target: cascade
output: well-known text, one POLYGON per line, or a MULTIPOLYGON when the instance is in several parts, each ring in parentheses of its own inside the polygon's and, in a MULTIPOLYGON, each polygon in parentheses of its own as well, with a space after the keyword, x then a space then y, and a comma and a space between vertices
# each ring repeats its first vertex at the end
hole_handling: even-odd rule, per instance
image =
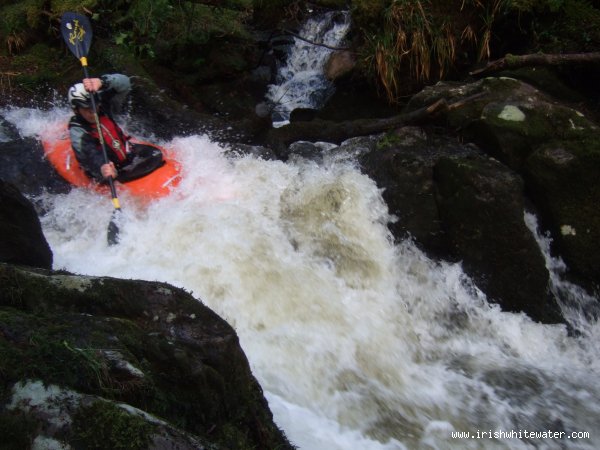
POLYGON ((294 37, 294 44, 289 51, 286 62, 278 70, 276 84, 270 85, 266 96, 273 109, 273 120, 274 126, 280 126, 288 123, 291 111, 297 108, 305 108, 320 109, 334 90, 333 83, 326 79, 323 70, 325 65, 334 48, 339 47, 343 41, 350 27, 350 15, 346 12, 329 12, 308 18, 299 34, 300 38, 294 37), (324 44, 328 47, 313 44, 324 44))

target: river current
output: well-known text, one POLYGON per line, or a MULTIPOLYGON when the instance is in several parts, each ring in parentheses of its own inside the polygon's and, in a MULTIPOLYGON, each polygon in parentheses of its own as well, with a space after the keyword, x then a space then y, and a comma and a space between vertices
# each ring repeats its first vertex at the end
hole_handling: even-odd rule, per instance
MULTIPOLYGON (((184 168, 183 182, 172 195, 143 206, 125 194, 121 195, 120 244, 108 247, 105 232, 113 208, 108 198, 79 188, 62 195, 46 194, 37 199, 48 212, 41 217, 44 232, 54 254, 54 267, 76 273, 162 281, 184 288, 232 324, 279 425, 301 450, 515 448, 600 449, 600 377, 600 325, 584 317, 574 304, 593 300, 560 279, 561 263, 548 255, 549 237, 537 235, 553 274, 553 288, 570 291, 575 301, 565 307, 565 314, 580 333, 571 337, 564 326, 536 324, 523 314, 504 313, 472 284, 459 264, 437 263, 428 258, 409 240, 394 244, 387 227, 392 218, 375 183, 361 172, 352 159, 329 151, 320 163, 298 159, 286 163, 247 156, 232 156, 228 149, 199 134, 158 143, 173 149, 184 168)), ((16 108, 1 112, 27 138, 64 123, 70 112, 63 106, 46 111, 16 108)), ((524 220, 536 234, 536 217, 524 213, 524 220)))

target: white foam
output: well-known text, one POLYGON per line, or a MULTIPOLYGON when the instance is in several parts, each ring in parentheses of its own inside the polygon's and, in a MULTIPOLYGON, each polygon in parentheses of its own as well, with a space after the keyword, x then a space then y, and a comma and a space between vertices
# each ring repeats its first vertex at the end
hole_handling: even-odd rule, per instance
MULTIPOLYGON (((113 208, 107 198, 77 189, 66 195, 44 197, 49 213, 41 220, 54 254, 55 266, 79 273, 164 281, 186 288, 234 326, 253 370, 268 395, 277 421, 301 449, 477 448, 482 442, 451 439, 450 430, 466 431, 507 429, 591 431, 600 418, 599 349, 592 335, 569 337, 564 326, 539 325, 522 314, 503 313, 472 285, 458 264, 435 263, 408 240, 395 246, 385 225, 391 220, 376 184, 350 163, 332 159, 320 165, 300 160, 289 164, 250 157, 228 158, 225 149, 200 135, 163 143, 173 149, 185 168, 184 180, 175 194, 144 207, 124 195, 120 245, 110 247, 106 244, 106 228, 113 208)), ((564 440, 559 443, 572 448, 598 448, 599 436, 586 440, 564 440)), ((524 441, 485 440, 486 446, 519 448, 524 441)), ((32 118, 21 129, 41 128, 40 119, 32 118)))

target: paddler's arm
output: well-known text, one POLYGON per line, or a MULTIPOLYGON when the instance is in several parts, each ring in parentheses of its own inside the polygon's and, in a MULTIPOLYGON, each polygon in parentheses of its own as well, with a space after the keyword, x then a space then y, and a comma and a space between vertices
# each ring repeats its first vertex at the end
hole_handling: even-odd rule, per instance
POLYGON ((97 141, 85 129, 80 126, 74 116, 69 125, 71 144, 78 162, 87 175, 93 178, 100 183, 105 183, 106 181, 102 173, 101 167, 105 164, 102 152, 97 150, 97 141))
POLYGON ((131 82, 128 76, 121 74, 105 74, 96 80, 100 80, 101 86, 98 91, 102 103, 106 112, 112 116, 113 116, 119 112, 127 96, 131 89, 131 82))

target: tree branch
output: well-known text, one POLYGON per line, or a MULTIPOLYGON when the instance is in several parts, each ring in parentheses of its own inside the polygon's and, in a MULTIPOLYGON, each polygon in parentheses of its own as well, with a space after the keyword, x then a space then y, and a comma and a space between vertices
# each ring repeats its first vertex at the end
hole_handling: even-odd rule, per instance
POLYGON ((351 49, 347 47, 336 47, 330 46, 326 44, 315 42, 301 36, 300 35, 289 30, 283 29, 282 32, 293 36, 312 45, 319 46, 332 50, 337 51, 350 51, 351 49))
POLYGON ((479 77, 507 69, 514 69, 528 66, 545 65, 560 65, 574 63, 585 63, 600 62, 600 52, 591 52, 587 53, 563 54, 546 54, 542 53, 523 55, 514 55, 508 54, 503 58, 490 62, 484 67, 470 72, 471 76, 479 77))
POLYGON ((293 122, 282 127, 269 130, 267 137, 267 142, 278 155, 284 154, 287 147, 293 142, 304 140, 315 142, 322 141, 337 143, 352 137, 374 134, 402 126, 424 122, 449 109, 449 105, 445 99, 440 99, 429 105, 410 112, 382 119, 361 119, 339 122, 317 119, 306 122, 293 122))

